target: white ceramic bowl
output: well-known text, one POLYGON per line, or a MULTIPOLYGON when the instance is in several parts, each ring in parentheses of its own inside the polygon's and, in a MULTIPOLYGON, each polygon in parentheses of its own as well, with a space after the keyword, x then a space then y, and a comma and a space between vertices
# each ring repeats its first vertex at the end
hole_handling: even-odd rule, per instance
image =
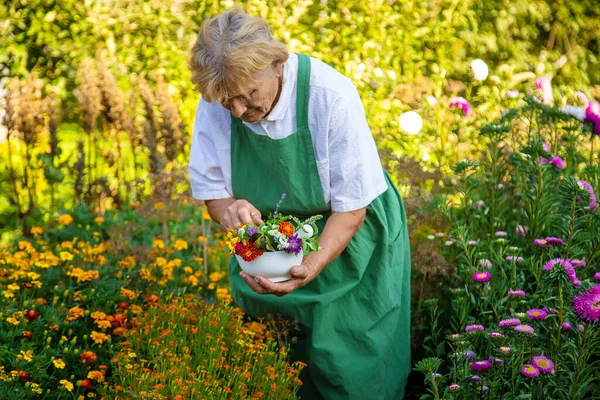
POLYGON ((246 262, 239 255, 235 255, 238 262, 242 270, 252 276, 263 276, 273 282, 281 282, 291 279, 290 269, 295 265, 301 265, 303 257, 303 252, 301 251, 296 255, 293 253, 287 253, 283 251, 279 251, 275 252, 265 252, 254 260, 250 262, 246 262))

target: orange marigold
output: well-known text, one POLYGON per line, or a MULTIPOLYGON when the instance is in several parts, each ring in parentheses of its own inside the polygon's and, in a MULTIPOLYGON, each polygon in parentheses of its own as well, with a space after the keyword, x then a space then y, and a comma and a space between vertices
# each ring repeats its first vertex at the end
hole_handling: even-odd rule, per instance
POLYGON ((286 221, 282 221, 279 225, 279 232, 283 234, 288 237, 291 237, 294 233, 294 228, 292 224, 286 221))
POLYGON ((90 362, 90 363, 95 361, 97 358, 96 354, 93 352, 88 350, 81 353, 81 358, 83 363, 90 362))

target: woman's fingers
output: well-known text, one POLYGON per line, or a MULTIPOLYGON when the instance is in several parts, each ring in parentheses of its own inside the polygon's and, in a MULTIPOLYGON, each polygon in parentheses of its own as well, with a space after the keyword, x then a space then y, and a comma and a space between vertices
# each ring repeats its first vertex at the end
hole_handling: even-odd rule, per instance
POLYGON ((261 213, 255 208, 253 206, 250 212, 250 215, 255 225, 261 225, 263 222, 261 218, 261 213))
POLYGON ((241 222, 241 224, 248 225, 252 225, 254 224, 253 220, 251 216, 251 210, 247 208, 238 208, 238 217, 241 222))
POLYGON ((264 287, 259 284, 253 277, 242 271, 240 275, 244 280, 249 287, 255 292, 259 294, 269 294, 264 287))
POLYGON ((273 294, 277 296, 282 296, 290 293, 299 287, 302 281, 301 279, 293 278, 287 281, 275 283, 266 278, 259 276, 258 275, 255 279, 265 292, 269 294, 273 294))

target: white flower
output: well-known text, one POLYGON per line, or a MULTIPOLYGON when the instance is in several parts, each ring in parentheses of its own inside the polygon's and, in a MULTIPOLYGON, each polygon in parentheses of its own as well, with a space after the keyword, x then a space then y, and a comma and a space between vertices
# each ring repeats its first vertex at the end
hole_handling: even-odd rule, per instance
POLYGON ((430 95, 428 97, 427 95, 427 100, 430 105, 433 106, 437 105, 438 103, 437 99, 434 96, 430 95))
POLYGON ((400 126, 403 131, 409 134, 416 134, 420 132, 423 126, 423 122, 421 116, 417 113, 413 111, 409 111, 404 113, 400 116, 399 121, 400 126))
POLYGON ((479 59, 476 59, 471 62, 471 67, 473 71, 474 77, 474 79, 478 81, 482 81, 486 79, 489 73, 489 70, 487 65, 483 60, 479 59))
POLYGON ((308 225, 304 225, 304 227, 308 232, 303 231, 305 230, 299 229, 298 228, 297 235, 298 237, 302 239, 305 238, 309 238, 313 236, 314 232, 312 226, 308 225))
POLYGON ((580 121, 583 122, 586 116, 586 112, 585 112, 584 108, 576 106, 566 106, 558 109, 565 114, 570 115, 574 117, 580 121))

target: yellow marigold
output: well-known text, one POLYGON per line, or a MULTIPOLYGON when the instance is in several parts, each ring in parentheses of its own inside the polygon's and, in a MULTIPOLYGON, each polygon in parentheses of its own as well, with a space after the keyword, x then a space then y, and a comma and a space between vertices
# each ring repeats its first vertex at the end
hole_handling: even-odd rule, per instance
POLYGON ((63 251, 61 252, 60 253, 60 259, 63 261, 70 261, 75 257, 69 252, 63 251))
POLYGON ((65 379, 60 380, 60 382, 63 386, 64 386, 67 391, 72 392, 74 388, 74 387, 73 383, 65 379))
POLYGON ((90 314, 90 316, 91 318, 96 321, 97 320, 101 320, 106 318, 106 314, 104 312, 96 311, 95 311, 90 314))
POLYGON ((53 362, 54 366, 59 369, 64 369, 66 365, 62 359, 54 359, 53 362))
POLYGON ((30 233, 35 236, 37 236, 43 234, 43 228, 39 227, 35 226, 37 227, 33 227, 30 229, 30 233))
POLYGON ((98 224, 102 224, 105 221, 103 217, 102 217, 99 216, 94 219, 94 222, 98 224))
POLYGON ((119 265, 122 267, 132 267, 136 265, 135 258, 132 256, 126 256, 124 259, 119 262, 119 265))
POLYGON ((103 382, 104 380, 104 375, 102 372, 94 370, 95 371, 90 371, 87 376, 88 379, 96 380, 98 382, 103 382))
POLYGON ((133 305, 131 308, 131 312, 135 314, 138 314, 142 312, 143 310, 143 308, 141 306, 137 305, 133 305))
POLYGON ((203 211, 202 215, 204 220, 209 220, 211 219, 210 215, 207 210, 203 210, 203 211))
POLYGON ((131 300, 135 298, 136 296, 134 291, 125 288, 121 288, 121 295, 131 300))
POLYGON ((185 273, 189 274, 193 274, 194 271, 193 270, 190 266, 185 266, 183 269, 185 273))
POLYGON ((60 247, 63 249, 73 249, 73 242, 69 241, 65 241, 61 243, 60 247))
POLYGON ((17 357, 20 358, 21 358, 28 362, 31 362, 33 359, 33 352, 34 351, 30 350, 25 351, 21 350, 21 354, 17 357))
POLYGON ((209 276, 209 280, 212 282, 217 282, 225 275, 221 272, 216 271, 216 272, 211 273, 209 276))
POLYGON ((107 340, 109 336, 105 334, 100 332, 92 331, 91 335, 92 341, 93 339, 96 344, 102 344, 107 341, 107 340))
POLYGON ((204 244, 208 242, 208 238, 204 236, 199 236, 198 239, 199 242, 203 244, 204 244))
POLYGON ((154 204, 154 208, 157 210, 163 210, 164 208, 164 202, 158 202, 154 204))
POLYGON ((68 225, 72 223, 73 221, 73 219, 71 215, 69 214, 63 214, 59 216, 58 220, 59 224, 66 225, 68 225))
POLYGON ((14 298, 15 296, 14 297, 14 292, 6 290, 8 291, 2 291, 3 296, 7 299, 14 298))
POLYGON ((24 240, 18 242, 18 248, 21 250, 26 250, 33 249, 31 242, 24 240))
POLYGON ((180 238, 179 238, 175 241, 174 246, 174 248, 179 251, 188 249, 188 245, 186 241, 180 238))
POLYGON ((5 320, 9 323, 14 325, 18 325, 20 322, 19 320, 13 317, 9 317, 5 320))
POLYGON ((69 314, 66 318, 67 321, 71 321, 75 320, 84 316, 84 309, 77 306, 75 306, 69 310, 69 314))
POLYGON ((99 321, 95 321, 99 328, 102 329, 106 329, 111 327, 112 325, 110 321, 106 320, 97 320, 99 321))
POLYGON ((193 286, 198 286, 199 282, 198 278, 193 275, 192 275, 188 277, 187 281, 193 286))
POLYGON ((153 241, 152 248, 163 249, 165 246, 164 241, 160 239, 156 239, 153 241))
POLYGON ((15 283, 14 283, 7 285, 7 289, 13 291, 17 291, 21 288, 15 283))

